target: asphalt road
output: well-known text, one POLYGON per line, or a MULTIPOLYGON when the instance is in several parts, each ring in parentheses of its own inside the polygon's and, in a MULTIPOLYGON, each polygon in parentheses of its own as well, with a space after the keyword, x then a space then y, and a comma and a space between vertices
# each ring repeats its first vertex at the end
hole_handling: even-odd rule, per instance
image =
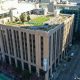
POLYGON ((67 63, 67 67, 65 67, 64 71, 62 70, 59 75, 57 79, 55 80, 80 80, 80 46, 79 46, 74 49, 72 50, 76 53, 75 54, 72 58, 70 62, 67 63))

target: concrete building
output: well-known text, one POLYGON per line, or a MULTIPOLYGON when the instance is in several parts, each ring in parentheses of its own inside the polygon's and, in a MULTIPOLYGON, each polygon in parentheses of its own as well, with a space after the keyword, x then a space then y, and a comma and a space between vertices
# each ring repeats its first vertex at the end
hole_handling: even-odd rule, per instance
POLYGON ((79 26, 80 24, 80 5, 77 4, 79 3, 73 3, 71 2, 67 4, 55 4, 56 8, 57 8, 61 9, 61 13, 68 14, 75 14, 75 20, 74 23, 75 21, 74 26, 74 30, 76 33, 79 29, 80 30, 79 26))
POLYGON ((60 63, 63 57, 65 57, 67 47, 71 44, 72 40, 73 31, 74 15, 66 15, 60 14, 51 18, 49 21, 45 22, 45 25, 38 27, 14 27, 0 24, 0 60, 2 60, 6 62, 8 64, 12 64, 10 65, 15 66, 20 67, 20 68, 29 70, 31 72, 39 74, 37 75, 43 77, 43 80, 50 80, 57 67, 60 63))
POLYGON ((74 3, 74 2, 69 2, 69 3, 62 4, 61 2, 60 4, 54 4, 55 7, 62 10, 60 12, 64 14, 75 14, 75 17, 74 17, 74 30, 73 30, 73 40, 75 40, 75 39, 78 40, 80 36, 80 4, 76 2, 74 3), (77 34, 78 34, 78 35, 77 34), (76 36, 77 35, 77 36, 76 36))
POLYGON ((3 2, 0 4, 0 23, 4 23, 8 22, 12 20, 12 21, 15 20, 16 17, 19 18, 21 14, 21 13, 25 12, 28 13, 26 12, 31 12, 31 10, 38 9, 39 9, 39 5, 35 3, 31 3, 23 2, 18 3, 18 0, 7 0, 3 2))

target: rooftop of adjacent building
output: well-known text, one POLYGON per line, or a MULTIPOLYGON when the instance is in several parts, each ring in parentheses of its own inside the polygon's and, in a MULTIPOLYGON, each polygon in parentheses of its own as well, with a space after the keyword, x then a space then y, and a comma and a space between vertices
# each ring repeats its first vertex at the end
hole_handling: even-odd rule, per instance
POLYGON ((65 7, 63 6, 68 7, 80 7, 79 5, 80 5, 79 3, 73 2, 65 2, 67 3, 60 2, 62 3, 57 3, 53 5, 60 7, 59 6, 65 7))
POLYGON ((63 22, 71 17, 71 15, 67 14, 60 14, 53 16, 54 15, 49 16, 45 16, 41 15, 37 16, 28 22, 24 22, 22 25, 22 22, 11 22, 10 24, 10 22, 4 25, 7 25, 11 27, 11 26, 14 27, 24 28, 32 30, 39 30, 48 31, 55 28, 57 26, 63 23, 63 22))
POLYGON ((18 0, 6 0, 8 1, 1 2, 0 5, 0 14, 2 14, 10 11, 10 10, 14 9, 20 12, 25 12, 26 10, 26 12, 31 10, 36 9, 38 4, 29 2, 25 2, 25 1, 18 3, 18 0))

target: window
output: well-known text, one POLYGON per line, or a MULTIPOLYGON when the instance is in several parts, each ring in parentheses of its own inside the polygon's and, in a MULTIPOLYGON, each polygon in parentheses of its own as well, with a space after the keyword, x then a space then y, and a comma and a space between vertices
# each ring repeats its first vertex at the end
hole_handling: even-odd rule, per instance
POLYGON ((20 69, 22 69, 22 65, 20 60, 17 60, 17 67, 20 69))
POLYGON ((14 50, 13 46, 12 33, 11 29, 7 29, 8 42, 9 45, 10 55, 14 55, 14 50))
POLYGON ((35 35, 33 34, 29 34, 29 38, 30 50, 30 54, 31 62, 36 64, 36 52, 35 39, 35 35))
POLYGON ((53 33, 53 49, 52 58, 52 62, 55 58, 55 48, 56 42, 55 44, 56 38, 56 33, 57 32, 53 33))
POLYGON ((42 80, 46 79, 45 78, 45 71, 41 69, 39 71, 40 75, 42 78, 42 80))
POLYGON ((3 30, 1 31, 1 35, 3 46, 4 52, 7 53, 8 53, 8 51, 6 39, 5 31, 3 30))
POLYGON ((53 63, 52 68, 52 73, 55 72, 55 65, 53 63))
POLYGON ((27 42, 27 36, 26 32, 21 32, 21 35, 22 45, 23 57, 24 60, 28 61, 28 55, 27 42))
POLYGON ((61 27, 60 36, 60 52, 62 52, 62 48, 63 42, 63 27, 61 27))
POLYGON ((56 67, 58 67, 58 58, 56 61, 56 67))
POLYGON ((25 63, 24 61, 24 69, 29 71, 28 63, 25 63))
POLYGON ((43 66, 43 38, 41 36, 41 66, 43 66))
POLYGON ((36 56, 35 45, 35 35, 33 33, 33 54, 34 58, 33 56, 34 62, 35 64, 36 62, 36 56))
POLYGON ((31 71, 32 73, 36 73, 36 67, 32 65, 31 66, 31 71))
POLYGON ((51 69, 49 69, 49 80, 51 76, 51 69))
POLYGON ((30 56, 31 62, 33 62, 32 51, 32 38, 31 34, 29 34, 29 38, 30 50, 30 56))
POLYGON ((16 56, 19 58, 21 58, 20 48, 19 35, 18 31, 15 31, 14 29, 14 36, 15 44, 16 56))
POLYGON ((50 66, 50 62, 51 50, 51 35, 49 38, 49 64, 50 66))
POLYGON ((56 45, 56 58, 59 54, 59 50, 60 42, 59 43, 60 39, 60 30, 57 30, 57 34, 56 32, 57 36, 57 39, 56 42, 57 40, 56 45))
POLYGON ((8 65, 9 63, 9 56, 5 55, 5 60, 8 65))
POLYGON ((11 65, 15 67, 16 66, 15 63, 15 59, 13 58, 11 58, 11 65))

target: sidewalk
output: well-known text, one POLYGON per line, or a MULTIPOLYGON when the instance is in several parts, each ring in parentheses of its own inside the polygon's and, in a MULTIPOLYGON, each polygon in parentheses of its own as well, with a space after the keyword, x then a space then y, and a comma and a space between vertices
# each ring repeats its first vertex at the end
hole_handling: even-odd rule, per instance
POLYGON ((52 80, 56 80, 56 79, 59 75, 59 74, 65 70, 64 64, 68 65, 67 64, 67 62, 61 62, 63 63, 59 63, 61 64, 57 67, 56 72, 53 73, 53 77, 52 80))

